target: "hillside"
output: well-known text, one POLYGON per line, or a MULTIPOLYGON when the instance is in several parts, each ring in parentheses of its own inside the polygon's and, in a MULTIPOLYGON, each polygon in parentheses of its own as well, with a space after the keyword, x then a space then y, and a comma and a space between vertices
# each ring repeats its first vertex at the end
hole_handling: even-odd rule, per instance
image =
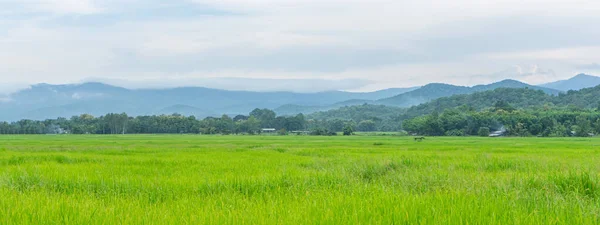
POLYGON ((600 85, 593 87, 589 88, 585 88, 578 91, 570 91, 566 93, 558 95, 557 97, 553 98, 553 103, 557 105, 563 106, 567 106, 579 108, 596 108, 600 109, 600 85))
POLYGON ((377 105, 363 104, 364 105, 348 106, 322 112, 318 112, 305 116, 309 119, 326 120, 336 119, 360 121, 370 119, 376 119, 374 120, 383 119, 396 118, 405 111, 405 109, 394 107, 381 105, 377 105))
POLYGON ((529 109, 539 107, 549 107, 589 109, 600 108, 600 86, 583 89, 579 91, 571 91, 557 95, 550 95, 541 90, 536 90, 528 88, 501 88, 468 94, 462 94, 439 98, 422 104, 405 109, 391 106, 366 104, 319 112, 308 115, 307 118, 330 120, 333 119, 360 121, 371 118, 385 119, 396 118, 390 123, 397 123, 404 119, 408 119, 437 112, 440 113, 446 110, 459 108, 462 111, 479 111, 485 109, 494 107, 498 102, 502 102, 516 109, 529 109))
POLYGON ((459 86, 436 83, 426 85, 419 89, 389 98, 379 100, 375 103, 401 107, 408 107, 425 103, 438 98, 471 93, 492 90, 499 88, 528 88, 534 90, 540 90, 545 93, 555 95, 561 92, 559 91, 547 88, 534 86, 514 80, 505 80, 487 85, 479 85, 471 87, 459 86))
POLYGON ((318 112, 331 110, 347 106, 353 106, 365 104, 371 104, 376 101, 369 100, 355 99, 345 101, 336 103, 330 105, 320 106, 306 106, 290 104, 285 105, 275 108, 274 111, 279 115, 295 115, 300 113, 304 114, 308 114, 318 112))
POLYGON ((583 74, 579 74, 569 79, 553 82, 540 85, 540 86, 554 89, 564 91, 575 90, 579 90, 585 88, 594 87, 600 84, 600 77, 589 75, 583 74))
POLYGON ((340 131, 343 124, 351 120, 356 126, 359 131, 396 131, 401 130, 401 122, 400 117, 405 110, 406 109, 382 105, 376 105, 364 104, 362 105, 348 106, 322 112, 317 112, 306 116, 307 119, 312 120, 316 120, 317 125, 325 127, 333 131, 340 131), (366 124, 372 124, 372 126, 364 125, 366 124))
POLYGON ((535 90, 527 88, 516 89, 510 88, 499 88, 494 90, 440 98, 433 101, 409 108, 406 112, 403 117, 408 118, 428 114, 435 111, 440 112, 444 110, 463 106, 476 111, 491 107, 496 103, 500 101, 507 103, 515 108, 528 108, 540 106, 571 107, 585 109, 600 108, 600 85, 592 88, 586 88, 579 91, 571 91, 557 95, 549 95, 540 90, 535 90))
POLYGON ((311 113, 321 111, 325 111, 345 106, 361 105, 366 103, 368 104, 385 105, 399 107, 410 107, 431 101, 443 97, 458 95, 497 89, 498 88, 529 88, 533 90, 541 90, 546 93, 555 95, 561 92, 559 91, 547 88, 534 86, 514 80, 504 80, 502 81, 486 85, 479 85, 471 87, 461 86, 439 83, 432 83, 405 93, 400 94, 390 98, 386 98, 375 101, 363 99, 355 99, 324 106, 285 105, 277 108, 275 110, 278 114, 285 115, 293 115, 299 113, 311 113))
POLYGON ((389 98, 378 100, 377 103, 396 106, 401 107, 407 107, 423 103, 442 97, 455 95, 460 94, 464 94, 472 92, 471 88, 467 87, 446 84, 436 83, 426 85, 419 89, 389 98))
POLYGON ((527 88, 498 88, 498 89, 486 91, 440 98, 433 101, 408 108, 402 118, 410 118, 435 112, 441 112, 448 109, 464 106, 471 110, 479 110, 494 106, 494 104, 500 101, 503 101, 516 108, 523 108, 543 105, 546 104, 552 104, 554 97, 547 94, 540 90, 535 90, 527 88))

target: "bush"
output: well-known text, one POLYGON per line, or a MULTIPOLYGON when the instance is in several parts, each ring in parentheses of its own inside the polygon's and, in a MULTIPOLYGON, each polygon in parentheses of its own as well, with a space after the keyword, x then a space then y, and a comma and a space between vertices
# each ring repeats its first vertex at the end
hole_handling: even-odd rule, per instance
POLYGON ((338 134, 335 132, 333 132, 323 128, 318 128, 310 132, 311 135, 320 136, 335 136, 338 134))
POLYGON ((284 128, 283 128, 279 130, 278 133, 280 135, 284 136, 288 134, 286 129, 284 128))
POLYGON ((345 136, 349 136, 354 134, 354 127, 350 124, 346 124, 343 129, 343 135, 345 136))
POLYGON ((486 137, 490 135, 490 128, 488 127, 481 127, 480 129, 479 127, 478 135, 482 137, 486 137))
POLYGON ((445 136, 464 136, 464 132, 463 130, 459 130, 455 129, 455 130, 446 131, 445 134, 445 136))

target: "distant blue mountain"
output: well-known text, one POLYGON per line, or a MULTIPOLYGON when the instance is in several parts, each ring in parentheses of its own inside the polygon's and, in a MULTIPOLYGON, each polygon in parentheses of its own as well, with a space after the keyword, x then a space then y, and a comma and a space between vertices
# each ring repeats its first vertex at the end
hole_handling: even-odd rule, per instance
POLYGON ((313 93, 271 92, 232 91, 197 87, 186 87, 166 89, 127 89, 100 83, 83 83, 62 85, 40 84, 34 85, 30 88, 12 94, 8 96, 9 101, 0 101, 0 120, 37 119, 42 119, 73 116, 86 113, 98 116, 108 113, 118 113, 125 112, 131 115, 146 115, 179 113, 185 115, 193 115, 199 117, 241 114, 246 114, 255 108, 275 108, 285 105, 328 105, 353 99, 375 100, 392 96, 416 89, 414 88, 396 88, 364 93, 336 91, 313 93))
POLYGON ((600 85, 600 77, 596 76, 589 75, 583 74, 579 74, 569 79, 553 82, 540 85, 540 86, 554 89, 564 91, 575 90, 579 90, 585 88, 596 87, 594 86, 600 85))
POLYGON ((361 105, 366 103, 402 107, 408 107, 428 102, 434 99, 461 94, 465 94, 502 88, 527 88, 544 91, 549 94, 556 94, 561 92, 550 88, 534 86, 513 80, 506 80, 491 84, 468 87, 437 83, 429 84, 422 87, 406 88, 394 88, 371 92, 360 93, 356 92, 333 91, 313 93, 232 91, 197 87, 185 87, 166 89, 128 89, 100 83, 90 83, 61 85, 39 84, 2 98, 0 102, 0 121, 12 121, 22 119, 36 119, 40 120, 49 118, 66 117, 83 114, 101 115, 109 113, 118 113, 125 112, 132 116, 141 115, 172 114, 193 115, 198 117, 245 114, 256 108, 266 108, 273 109, 280 115, 290 115, 300 113, 309 113, 334 109, 346 106, 361 105))

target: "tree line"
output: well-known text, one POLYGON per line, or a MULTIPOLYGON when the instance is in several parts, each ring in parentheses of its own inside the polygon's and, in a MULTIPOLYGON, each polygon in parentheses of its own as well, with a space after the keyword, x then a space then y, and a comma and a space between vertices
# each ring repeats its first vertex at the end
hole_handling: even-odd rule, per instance
POLYGON ((41 121, 31 120, 22 120, 14 122, 0 122, 0 134, 56 134, 61 133, 84 134, 166 134, 170 133, 201 134, 260 134, 263 128, 272 128, 281 134, 296 131, 318 135, 331 135, 342 132, 348 135, 357 132, 384 131, 388 132, 405 131, 413 134, 438 136, 443 135, 459 136, 474 135, 485 135, 497 131, 503 131, 503 135, 520 136, 587 136, 591 134, 600 134, 600 100, 595 96, 600 96, 600 86, 577 91, 572 91, 554 96, 548 95, 541 91, 524 88, 519 89, 503 88, 470 94, 440 98, 408 109, 379 105, 366 104, 342 107, 338 109, 306 115, 300 114, 293 116, 277 116, 273 110, 265 109, 256 109, 246 115, 211 117, 200 119, 193 116, 184 116, 179 114, 165 115, 139 116, 132 117, 124 113, 119 114, 111 113, 97 117, 87 114, 66 118, 50 119, 41 121))
POLYGON ((0 122, 0 134, 61 134, 65 133, 76 134, 256 134, 261 133, 263 128, 274 128, 279 134, 294 131, 311 132, 317 135, 329 135, 333 132, 340 132, 344 130, 354 132, 355 126, 369 130, 374 130, 374 122, 366 121, 356 124, 345 121, 336 120, 331 122, 325 122, 320 120, 308 119, 302 114, 291 116, 277 116, 274 111, 267 109, 255 109, 247 115, 239 115, 232 117, 225 115, 218 117, 208 117, 200 120, 193 116, 186 116, 178 114, 166 115, 139 116, 133 117, 129 116, 125 113, 118 114, 112 113, 97 117, 87 114, 67 118, 49 119, 41 121, 26 119, 14 122, 0 122))
POLYGON ((600 133, 600 111, 591 109, 554 108, 520 109, 516 109, 505 103, 500 102, 494 107, 486 110, 476 111, 468 107, 462 107, 444 110, 441 114, 436 112, 430 114, 409 119, 404 122, 404 129, 409 132, 414 134, 436 136, 488 136, 490 132, 499 131, 504 135, 509 136, 528 136, 559 137, 576 136, 585 137, 594 135, 600 133))
POLYGON ((600 134, 600 110, 594 109, 543 107, 523 109, 518 109, 503 101, 498 101, 493 107, 482 110, 476 110, 472 107, 464 105, 460 107, 445 109, 442 113, 435 112, 425 115, 403 120, 399 118, 395 120, 372 117, 359 118, 359 123, 352 119, 332 118, 317 118, 300 114, 293 116, 278 116, 270 109, 256 109, 247 115, 212 117, 198 119, 193 116, 185 116, 178 114, 129 117, 126 113, 116 114, 112 113, 97 117, 87 114, 67 118, 49 119, 43 121, 27 120, 22 120, 14 122, 0 122, 0 134, 60 134, 64 133, 79 134, 260 134, 263 128, 273 128, 280 134, 286 134, 292 131, 299 131, 315 135, 335 135, 338 131, 349 135, 357 131, 369 132, 374 131, 399 131, 404 130, 412 134, 435 136, 462 136, 479 135, 486 136, 495 131, 503 131, 505 135, 516 136, 538 136, 553 137, 576 136, 587 136, 591 134, 600 134))

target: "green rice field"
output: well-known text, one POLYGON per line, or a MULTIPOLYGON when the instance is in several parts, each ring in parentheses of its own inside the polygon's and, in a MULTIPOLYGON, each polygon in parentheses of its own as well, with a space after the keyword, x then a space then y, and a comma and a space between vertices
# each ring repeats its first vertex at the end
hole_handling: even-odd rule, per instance
POLYGON ((0 224, 341 224, 600 224, 600 138, 500 138, 496 139, 472 137, 455 138, 429 137, 417 143, 410 137, 384 136, 321 137, 301 136, 209 136, 175 135, 67 136, 0 136, 0 224))

